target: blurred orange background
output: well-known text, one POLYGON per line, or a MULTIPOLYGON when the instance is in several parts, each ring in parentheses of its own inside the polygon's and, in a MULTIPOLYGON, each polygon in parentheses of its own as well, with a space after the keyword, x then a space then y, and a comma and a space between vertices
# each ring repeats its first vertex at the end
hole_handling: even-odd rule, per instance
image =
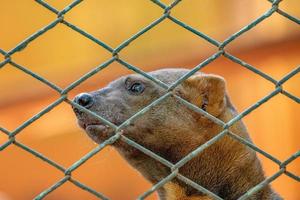
MULTIPOLYGON (((60 87, 64 88, 98 65, 110 58, 111 54, 103 48, 62 24, 58 25, 33 41, 23 50, 14 54, 12 60, 54 83, 60 87)), ((278 80, 300 65, 300 26, 276 13, 228 45, 225 50, 278 80)), ((217 48, 167 19, 133 42, 120 53, 121 58, 145 71, 149 71, 166 67, 179 67, 192 68, 217 51, 217 48)), ((65 20, 76 25, 114 48, 144 27, 163 15, 162 9, 148 0, 88 0, 81 3, 65 15, 65 20)), ((22 131, 15 139, 39 152, 67 168, 97 146, 77 126, 75 117, 69 105, 63 102, 22 131)), ((183 1, 172 10, 171 15, 221 42, 261 15, 272 6, 267 0, 226 0, 191 0, 183 1)), ((279 94, 244 118, 244 119, 255 144, 282 161, 298 151, 300 146, 299 104, 283 95, 279 94)), ((60 97, 57 92, 7 63, 0 71, 0 126, 12 131, 60 97)), ((41 160, 14 145, 10 145, 0 153, 0 200, 23 200, 32 199, 41 192, 63 178, 64 174, 41 160)), ((76 179, 113 199, 121 200, 134 199, 151 187, 138 172, 129 166, 112 148, 107 147, 71 174, 76 179)), ((1 24, 0 33, 0 48, 8 52, 23 40, 57 18, 53 13, 31 0, 0 0, 0 11, 1 24)), ((241 112, 274 90, 274 85, 252 72, 221 56, 203 69, 204 72, 222 75, 227 80, 228 92, 237 108, 241 112)), ((98 89, 118 77, 132 72, 117 63, 113 63, 107 68, 93 76, 70 92, 68 96, 71 100, 77 93, 98 89)), ((300 183, 283 174, 271 184, 286 200, 300 199, 300 183)), ((96 199, 95 197, 67 182, 44 199, 53 200, 96 199)), ((279 8, 300 19, 300 5, 298 0, 283 0, 279 8)), ((300 74, 298 73, 283 85, 283 89, 300 98, 300 74)), ((279 166, 259 154, 268 177, 278 171, 279 166)), ((73 1, 67 0, 46 0, 49 4, 60 10, 73 1)), ((286 167, 291 172, 300 176, 300 157, 286 167)), ((6 142, 8 137, 0 131, 0 145, 6 142)), ((157 199, 156 193, 147 199, 157 199)), ((0 56, 0 63, 5 58, 0 56)), ((167 4, 172 1, 162 1, 167 4)))

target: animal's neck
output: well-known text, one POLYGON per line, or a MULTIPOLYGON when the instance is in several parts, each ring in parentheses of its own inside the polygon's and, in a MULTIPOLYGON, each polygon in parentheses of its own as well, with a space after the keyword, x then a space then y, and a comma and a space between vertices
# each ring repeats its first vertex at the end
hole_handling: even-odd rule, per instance
MULTIPOLYGON (((254 151, 248 147, 242 144, 228 136, 225 136, 224 138, 202 151, 199 155, 194 158, 179 169, 180 173, 190 179, 224 199, 237 199, 249 190, 261 182, 265 179, 261 165, 254 151)), ((187 197, 192 197, 207 198, 207 196, 201 193, 192 187, 178 180, 174 180, 173 183, 177 184, 182 187, 187 197)), ((254 195, 252 199, 281 199, 275 195, 268 185, 264 189, 254 195)), ((247 136, 247 133, 234 132, 242 136, 247 136)), ((196 147, 190 146, 189 152, 193 151, 196 147)), ((175 187, 164 187, 166 191, 175 187)), ((177 148, 187 149, 186 145, 177 148)), ((186 155, 177 155, 178 159, 186 155)), ((240 122, 236 125, 239 126, 244 126, 240 122)), ((176 152, 169 152, 174 156, 176 152)), ((245 128, 242 129, 239 127, 238 130, 245 130, 245 128)), ((215 134, 220 133, 219 129, 215 134)), ((177 149, 177 153, 182 151, 177 149)))
MULTIPOLYGON (((247 191, 264 180, 264 177, 261 165, 254 151, 248 147, 233 139, 226 134, 223 138, 204 150, 197 156, 180 168, 179 172, 183 175, 216 194, 224 199, 237 199, 247 191)), ((132 149, 131 153, 125 153, 121 148, 120 153, 127 159, 130 164, 143 174, 144 177, 154 184, 160 181, 171 173, 170 169, 154 159, 129 146, 125 146, 126 152, 130 149, 132 149)), ((175 178, 170 183, 159 189, 161 199, 174 200, 193 199, 209 199, 206 195, 202 194, 198 191, 175 178), (171 198, 169 194, 173 194, 178 191, 182 198, 171 198), (179 188, 181 190, 173 190, 179 188)), ((197 142, 193 141, 189 146, 186 141, 180 144, 176 144, 173 149, 172 145, 168 150, 159 150, 160 155, 171 162, 175 163, 194 150, 207 141, 197 142)), ((253 199, 278 199, 268 185, 261 191, 256 194, 253 199), (270 198, 273 194, 274 198, 270 198)), ((246 139, 249 139, 246 129, 240 121, 230 128, 234 133, 246 139)), ((206 134, 210 134, 208 140, 218 133, 222 131, 221 127, 216 128, 213 125, 206 134)), ((229 110, 223 113, 225 114, 220 118, 229 119, 234 118, 234 114, 229 110)))
MULTIPOLYGON (((260 164, 253 151, 252 152, 243 145, 233 140, 227 136, 218 142, 206 149, 201 153, 183 166, 179 170, 180 173, 190 179, 214 193, 225 199, 236 199, 248 190, 253 187, 264 179, 260 164), (239 152, 236 154, 232 154, 232 151, 239 152)), ((137 150, 133 150, 130 154, 123 154, 123 155, 133 167, 142 173, 144 177, 154 184, 157 183, 171 173, 170 169, 154 159, 153 159, 137 150)), ((171 182, 160 189, 159 192, 162 199, 171 200, 173 198, 167 198, 168 195, 178 192, 184 197, 199 197, 199 199, 206 197, 204 194, 202 194, 192 187, 185 184, 175 178, 171 182), (177 188, 182 188, 179 190, 173 190, 177 188)), ((161 156, 167 159, 171 157, 174 164, 188 153, 195 149, 197 146, 189 146, 190 150, 185 146, 177 146, 176 152, 171 150, 167 153, 161 156), (184 155, 178 154, 178 152, 185 152, 184 155), (184 148, 184 151, 180 148, 184 148)), ((126 147, 127 151, 130 147, 126 147)))

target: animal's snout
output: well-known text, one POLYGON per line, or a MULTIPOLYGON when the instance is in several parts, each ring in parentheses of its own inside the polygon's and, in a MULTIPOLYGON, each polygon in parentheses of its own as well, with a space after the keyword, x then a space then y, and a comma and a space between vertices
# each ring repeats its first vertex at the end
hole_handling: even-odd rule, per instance
POLYGON ((82 93, 78 95, 74 98, 74 102, 88 109, 94 104, 94 100, 92 96, 93 95, 91 95, 87 93, 82 93))

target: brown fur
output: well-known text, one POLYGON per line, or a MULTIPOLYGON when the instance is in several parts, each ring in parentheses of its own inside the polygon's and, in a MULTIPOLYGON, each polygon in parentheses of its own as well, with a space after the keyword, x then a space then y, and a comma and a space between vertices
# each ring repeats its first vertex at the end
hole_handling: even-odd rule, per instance
POLYGON ((202 197, 196 196, 188 196, 186 195, 186 191, 179 185, 172 182, 169 182, 164 185, 165 193, 166 193, 165 195, 166 199, 171 200, 213 200, 210 197, 206 196, 200 196, 202 197))
MULTIPOLYGON (((186 107, 172 95, 129 124, 124 130, 124 135, 164 158, 175 164, 189 153, 222 131, 221 127, 205 117, 186 107)), ((256 155, 255 151, 226 135, 224 137, 206 149, 179 169, 180 173, 226 200, 232 200, 237 199, 247 191, 265 179, 261 165, 256 155)), ((149 80, 139 75, 130 75, 116 80, 103 89, 89 93, 93 98, 93 105, 90 110, 119 125, 134 114, 164 94, 164 90, 149 80), (145 86, 143 93, 136 95, 130 94, 126 88, 137 81, 145 86)), ((174 93, 206 111, 225 122, 236 116, 237 114, 226 93, 225 80, 219 76, 197 73, 175 88, 174 93)), ((113 145, 120 154, 149 181, 155 184, 170 174, 170 169, 119 139, 113 145)), ((175 178, 158 190, 159 195, 161 200, 210 200, 208 196, 200 192, 176 178, 175 178)), ((93 117, 75 109, 79 123, 93 140, 100 143, 113 135, 112 129, 101 126, 101 122, 93 117)), ((165 69, 149 73, 166 84, 171 84, 188 71, 183 69, 165 69)), ((267 185, 260 191, 251 196, 251 200, 278 200, 282 199, 267 185)), ((244 138, 250 140, 248 133, 242 121, 238 121, 229 130, 244 138)))

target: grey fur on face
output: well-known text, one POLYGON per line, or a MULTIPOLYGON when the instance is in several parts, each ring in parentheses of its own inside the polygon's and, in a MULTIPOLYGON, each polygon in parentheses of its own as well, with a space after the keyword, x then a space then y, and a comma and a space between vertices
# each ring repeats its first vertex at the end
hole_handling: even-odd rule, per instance
MULTIPOLYGON (((104 88, 89 93, 92 97, 93 105, 89 109, 104 118, 118 126, 128 119, 137 112, 164 94, 164 89, 154 83, 150 80, 140 75, 134 74, 132 75, 124 76, 112 82, 104 88), (129 91, 130 86, 137 83, 143 84, 144 89, 143 93, 138 94, 134 94, 129 91)), ((79 125, 89 133, 96 142, 100 142, 99 138, 101 138, 101 133, 95 133, 95 125, 102 124, 99 120, 88 114, 74 110, 78 118, 79 125), (93 125, 93 128, 87 129, 89 125, 93 125), (95 135, 100 137, 96 139, 95 135)), ((154 71, 149 74, 165 83, 170 85, 189 70, 181 69, 163 69, 165 70, 154 71)), ((155 121, 155 125, 159 120, 161 122, 166 121, 167 115, 166 117, 167 112, 163 115, 157 115, 155 111, 163 106, 158 106, 157 108, 153 108, 146 114, 151 120, 155 121), (148 114, 153 115, 151 118, 148 114)), ((136 122, 132 122, 131 126, 133 126, 141 120, 137 119, 136 122)), ((103 131, 110 132, 102 127, 98 131, 102 130, 103 131)), ((172 114, 169 115, 172 119, 172 114)), ((106 137, 102 139, 107 139, 106 137)))

